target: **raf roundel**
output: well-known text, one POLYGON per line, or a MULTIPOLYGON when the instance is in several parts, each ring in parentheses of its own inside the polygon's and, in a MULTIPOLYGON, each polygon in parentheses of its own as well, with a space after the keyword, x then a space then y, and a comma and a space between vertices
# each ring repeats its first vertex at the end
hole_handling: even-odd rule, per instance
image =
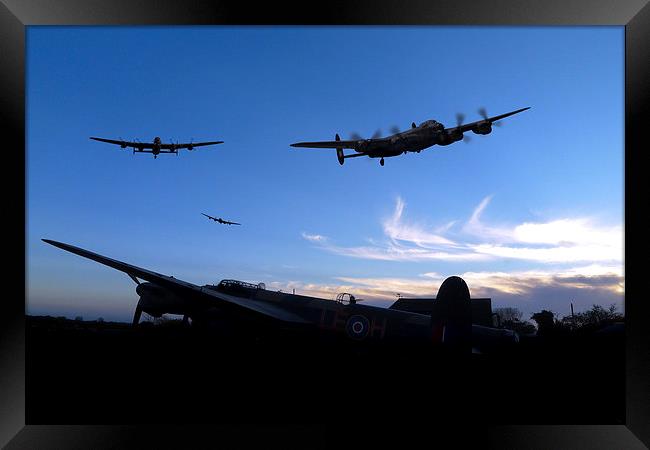
POLYGON ((366 337, 368 333, 369 329, 369 322, 367 318, 361 315, 352 315, 348 320, 346 326, 346 331, 349 337, 356 339, 362 339, 366 337))

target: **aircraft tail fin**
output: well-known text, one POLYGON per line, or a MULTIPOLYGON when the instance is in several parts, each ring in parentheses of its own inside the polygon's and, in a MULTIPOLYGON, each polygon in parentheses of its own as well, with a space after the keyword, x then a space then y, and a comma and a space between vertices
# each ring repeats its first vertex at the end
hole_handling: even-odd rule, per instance
POLYGON ((446 279, 440 287, 432 309, 431 322, 433 338, 439 336, 440 341, 445 343, 460 350, 469 349, 470 345, 472 329, 472 317, 470 293, 466 283, 462 278, 455 276, 451 276, 446 279), (442 327, 444 331, 440 337, 438 331, 442 327))

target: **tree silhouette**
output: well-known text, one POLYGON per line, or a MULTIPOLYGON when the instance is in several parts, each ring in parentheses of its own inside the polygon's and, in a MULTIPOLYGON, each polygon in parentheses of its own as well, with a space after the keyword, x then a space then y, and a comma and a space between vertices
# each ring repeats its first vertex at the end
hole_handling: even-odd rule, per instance
POLYGON ((611 304, 607 309, 600 305, 594 305, 589 310, 579 313, 573 315, 575 316, 566 316, 562 318, 562 324, 566 326, 571 326, 575 329, 582 330, 589 330, 601 327, 602 325, 623 320, 623 315, 618 312, 615 304, 611 304))
POLYGON ((493 310, 500 318, 501 322, 508 321, 520 321, 524 314, 517 308, 513 307, 500 307, 493 310))
POLYGON ((554 312, 547 310, 542 310, 541 312, 535 313, 530 318, 537 323, 538 334, 545 335, 553 332, 555 323, 554 322, 554 312))
POLYGON ((523 313, 518 308, 512 307, 501 307, 499 308, 495 308, 494 312, 498 315, 500 326, 507 329, 510 329, 520 334, 530 334, 534 333, 536 329, 534 325, 527 321, 522 321, 523 313))

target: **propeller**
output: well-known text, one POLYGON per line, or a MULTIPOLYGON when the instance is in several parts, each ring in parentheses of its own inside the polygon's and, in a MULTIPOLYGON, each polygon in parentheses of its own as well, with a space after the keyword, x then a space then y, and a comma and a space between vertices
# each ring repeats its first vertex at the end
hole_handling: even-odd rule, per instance
MULTIPOLYGON (((351 140, 363 140, 366 139, 359 134, 360 133, 355 132, 351 132, 349 135, 351 140)), ((382 133, 381 129, 377 129, 370 138, 371 139, 376 139, 382 137, 382 133)))
POLYGON ((392 134, 396 134, 401 132, 400 128, 396 125, 394 125, 390 127, 390 131, 392 134))
MULTIPOLYGON (((484 120, 486 120, 488 119, 488 115, 486 110, 484 107, 480 107, 478 111, 481 116, 482 116, 484 120)), ((502 126, 502 123, 497 121, 498 122, 492 122, 493 125, 498 126, 502 126)))
MULTIPOLYGON (((461 113, 457 113, 456 115, 457 127, 461 126, 465 118, 465 115, 461 113)), ((469 135, 465 134, 463 134, 463 142, 467 143, 471 141, 471 139, 469 135)))

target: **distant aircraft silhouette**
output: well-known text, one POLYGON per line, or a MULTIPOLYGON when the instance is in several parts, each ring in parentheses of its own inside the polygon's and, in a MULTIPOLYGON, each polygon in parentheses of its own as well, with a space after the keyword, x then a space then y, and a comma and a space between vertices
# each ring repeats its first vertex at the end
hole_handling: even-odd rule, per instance
POLYGON ((131 147, 133 148, 133 153, 139 152, 146 153, 152 153, 155 159, 161 153, 174 153, 178 155, 178 150, 183 149, 192 150, 196 147, 220 144, 225 141, 216 141, 191 143, 162 143, 160 137, 155 137, 152 143, 135 142, 120 140, 116 140, 94 137, 90 137, 90 139, 102 142, 118 145, 122 148, 131 147))
POLYGON ((289 144, 293 147, 320 148, 336 149, 338 162, 343 165, 346 158, 365 156, 372 158, 380 158, 380 165, 384 166, 384 157, 391 157, 411 152, 418 152, 434 145, 445 146, 461 140, 468 140, 469 136, 464 137, 464 133, 470 130, 476 134, 486 135, 492 132, 492 123, 531 108, 528 107, 493 117, 488 117, 485 109, 481 108, 479 112, 484 119, 467 124, 462 124, 465 115, 457 114, 457 126, 448 128, 434 120, 427 120, 418 126, 413 122, 410 129, 401 132, 395 127, 391 130, 396 134, 386 137, 380 137, 381 133, 377 132, 369 139, 364 139, 356 134, 352 140, 341 140, 337 133, 334 141, 304 142, 289 144), (342 152, 344 148, 354 149, 357 153, 346 155, 342 152))
POLYGON ((206 214, 202 213, 200 214, 202 214, 210 219, 220 223, 222 224, 233 225, 241 225, 240 223, 232 222, 224 220, 220 218, 216 218, 206 214))

